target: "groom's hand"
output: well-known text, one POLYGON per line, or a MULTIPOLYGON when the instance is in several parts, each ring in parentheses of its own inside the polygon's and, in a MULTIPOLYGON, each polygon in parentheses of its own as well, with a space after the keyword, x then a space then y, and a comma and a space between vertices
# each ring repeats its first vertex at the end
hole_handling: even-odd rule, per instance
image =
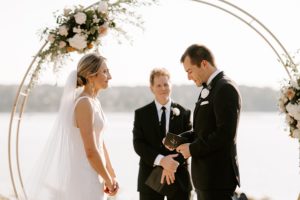
POLYGON ((171 154, 167 156, 166 156, 161 159, 160 164, 164 169, 174 173, 176 172, 178 165, 179 167, 179 162, 178 162, 172 158, 179 156, 177 155, 179 154, 171 154))
POLYGON ((189 159, 187 158, 191 157, 190 151, 189 148, 190 143, 186 143, 184 144, 183 144, 177 147, 176 150, 178 152, 182 154, 185 159, 189 159))
POLYGON ((169 185, 174 183, 175 179, 175 173, 173 172, 171 172, 167 170, 163 169, 161 179, 161 185, 162 183, 163 185, 165 178, 168 185, 169 185))

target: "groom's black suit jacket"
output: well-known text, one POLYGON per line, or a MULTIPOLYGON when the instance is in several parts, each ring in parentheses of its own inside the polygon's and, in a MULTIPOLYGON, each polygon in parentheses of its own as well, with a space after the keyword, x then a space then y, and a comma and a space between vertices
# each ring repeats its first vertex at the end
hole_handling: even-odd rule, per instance
MULTIPOLYGON (((174 154, 178 152, 167 150, 162 143, 163 138, 160 132, 158 115, 156 106, 154 100, 153 102, 143 107, 136 110, 134 119, 133 136, 133 143, 136 153, 140 156, 138 180, 138 191, 146 193, 150 193, 154 191, 144 183, 150 174, 154 167, 154 162, 158 154, 165 155, 174 154)), ((170 116, 169 127, 169 131, 175 134, 179 134, 192 128, 190 120, 190 114, 191 112, 180 105, 172 102, 171 107, 175 107, 180 110, 180 114, 176 117, 171 110, 170 116)), ((191 191, 191 184, 186 162, 186 160, 180 155, 175 159, 180 162, 180 166, 179 166, 175 175, 176 177, 175 183, 171 185, 170 189, 174 188, 174 191, 178 185, 181 187, 183 191, 191 191)))
POLYGON ((208 96, 204 99, 200 97, 195 107, 193 119, 193 130, 189 135, 185 133, 185 136, 192 136, 191 140, 193 141, 189 147, 192 158, 192 176, 194 187, 199 190, 234 189, 240 182, 236 146, 236 135, 239 118, 241 101, 238 90, 234 83, 221 72, 212 80, 208 87, 209 91, 208 96))

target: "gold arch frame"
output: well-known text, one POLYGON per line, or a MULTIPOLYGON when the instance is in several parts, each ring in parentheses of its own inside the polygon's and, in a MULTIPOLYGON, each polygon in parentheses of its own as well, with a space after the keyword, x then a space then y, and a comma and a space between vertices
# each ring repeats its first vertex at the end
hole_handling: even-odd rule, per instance
MULTIPOLYGON (((15 196, 18 199, 27 199, 26 193, 24 188, 21 170, 19 158, 19 137, 22 118, 30 92, 30 87, 29 87, 32 83, 32 79, 29 79, 29 75, 31 71, 39 70, 37 68, 33 69, 33 67, 40 53, 44 49, 48 42, 45 42, 38 52, 34 57, 27 70, 18 88, 16 96, 13 105, 10 118, 8 136, 8 156, 10 176, 15 196)), ((293 60, 286 49, 276 36, 262 23, 256 18, 252 15, 239 7, 227 1, 223 0, 189 0, 195 2, 204 4, 213 7, 222 11, 238 19, 244 23, 262 37, 265 42, 269 45, 276 55, 278 59, 285 69, 290 79, 293 79, 287 67, 286 62, 288 61, 293 67, 294 65, 293 60)), ((85 8, 87 9, 99 3, 99 1, 85 8)))

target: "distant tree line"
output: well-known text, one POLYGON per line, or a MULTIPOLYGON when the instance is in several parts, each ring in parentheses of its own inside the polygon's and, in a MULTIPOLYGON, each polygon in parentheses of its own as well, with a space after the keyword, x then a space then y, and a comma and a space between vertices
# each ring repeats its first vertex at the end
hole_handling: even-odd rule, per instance
MULTIPOLYGON (((142 106, 152 101, 153 97, 149 87, 145 86, 128 87, 112 87, 100 93, 99 98, 105 111, 112 112, 132 112, 137 108, 142 106)), ((269 88, 264 88, 243 86, 239 86, 242 98, 242 111, 277 111, 277 100, 280 92, 269 88)), ((26 106, 26 112, 56 112, 59 106, 59 102, 62 94, 62 87, 60 87, 49 85, 41 85, 32 90, 26 106)), ((193 85, 173 85, 172 99, 188 108, 193 109, 199 94, 199 89, 193 85)), ((0 112, 10 112, 11 110, 18 86, 14 85, 0 85, 0 112)))

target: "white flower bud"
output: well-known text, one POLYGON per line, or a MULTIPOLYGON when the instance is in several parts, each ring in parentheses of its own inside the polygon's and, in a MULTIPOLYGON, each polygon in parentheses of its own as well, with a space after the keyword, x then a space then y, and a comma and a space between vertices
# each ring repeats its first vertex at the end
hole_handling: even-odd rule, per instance
POLYGON ((53 34, 49 34, 48 39, 49 42, 52 43, 55 41, 55 35, 53 34))
POLYGON ((66 46, 66 42, 62 41, 60 41, 59 44, 59 48, 64 48, 66 46))
POLYGON ((59 27, 59 34, 63 36, 67 36, 68 34, 68 29, 66 25, 63 25, 59 27))
POLYGON ((76 23, 79 24, 84 24, 85 23, 87 18, 86 14, 82 12, 78 12, 78 13, 74 15, 76 23))

